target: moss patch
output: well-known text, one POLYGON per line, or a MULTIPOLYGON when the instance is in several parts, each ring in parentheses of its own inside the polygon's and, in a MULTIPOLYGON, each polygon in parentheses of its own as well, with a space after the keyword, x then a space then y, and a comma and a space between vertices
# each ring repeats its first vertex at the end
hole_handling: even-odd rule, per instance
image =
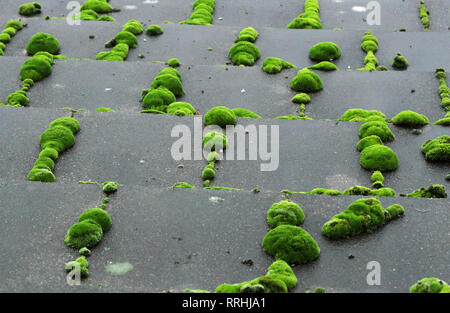
POLYGON ((33 55, 40 51, 47 52, 51 54, 58 54, 60 49, 60 45, 57 39, 53 35, 46 33, 39 32, 32 36, 27 44, 26 49, 28 55, 33 55))
POLYGON ((406 70, 409 64, 409 63, 406 58, 399 53, 394 57, 392 64, 392 66, 394 69, 401 70, 406 70))
POLYGON ((42 7, 40 3, 38 2, 30 2, 32 3, 27 3, 23 4, 18 7, 18 13, 21 15, 26 16, 30 16, 38 14, 42 13, 41 12, 42 7))
POLYGON ((99 243, 103 236, 103 232, 101 226, 93 220, 85 220, 72 225, 69 229, 65 237, 65 242, 68 246, 73 248, 80 249, 84 247, 91 248, 99 243))
POLYGON ((404 126, 409 127, 420 127, 429 124, 429 120, 425 115, 417 113, 413 111, 407 110, 408 111, 403 111, 399 113, 394 117, 392 118, 392 122, 396 125, 404 126))
POLYGON ((234 112, 228 108, 224 106, 218 106, 211 109, 206 113, 204 117, 204 121, 205 125, 217 125, 221 127, 225 127, 227 125, 236 125, 236 116, 234 112))
POLYGON ((237 65, 252 66, 260 57, 260 52, 256 45, 251 42, 245 41, 239 41, 232 46, 229 51, 229 57, 233 64, 237 65))
POLYGON ((215 0, 196 0, 193 4, 193 12, 187 20, 179 22, 179 24, 202 25, 211 25, 213 20, 213 14, 215 7, 215 0))
POLYGON ((391 141, 395 139, 394 135, 388 126, 386 122, 382 121, 370 121, 361 125, 359 132, 359 138, 363 138, 374 135, 378 136, 383 142, 387 142, 391 141))
POLYGON ((287 26, 288 29, 322 29, 321 21, 319 15, 320 9, 318 0, 306 0, 304 4, 304 11, 300 15, 290 22, 287 26))
POLYGON ((106 1, 98 0, 89 0, 85 2, 84 2, 80 8, 81 11, 87 10, 91 10, 96 12, 97 13, 110 13, 113 11, 113 7, 106 1))
POLYGON ((433 161, 440 162, 450 161, 450 136, 446 135, 443 135, 432 140, 428 140, 423 143, 421 147, 422 152, 425 154, 425 158, 429 161, 433 161))
POLYGON ((103 232, 104 232, 108 231, 111 227, 112 226, 112 222, 111 218, 108 213, 104 210, 99 208, 94 208, 86 210, 79 216, 78 222, 81 222, 87 220, 92 220, 96 222, 97 224, 101 226, 103 232))
POLYGON ((450 293, 450 289, 448 284, 444 281, 438 278, 432 277, 430 278, 424 278, 415 284, 410 287, 410 293, 450 293))
POLYGON ((328 61, 323 61, 319 63, 312 66, 307 67, 310 69, 312 69, 324 71, 333 71, 338 70, 338 67, 334 64, 328 61))
POLYGON ((269 74, 275 74, 280 72, 284 69, 291 68, 296 68, 296 66, 280 58, 272 57, 268 57, 263 61, 262 66, 263 71, 269 74))
POLYGON ((305 216, 301 207, 297 204, 293 202, 286 200, 281 201, 273 204, 267 213, 267 221, 270 227, 276 227, 280 225, 299 225, 304 222, 305 216))
POLYGON ((401 195, 401 196, 418 198, 447 198, 447 194, 445 190, 445 186, 436 184, 425 188, 421 188, 414 191, 405 195, 401 195))
POLYGON ((430 26, 429 13, 424 1, 420 1, 419 16, 423 25, 424 29, 424 31, 428 31, 430 30, 430 26))
POLYGON ((291 80, 291 89, 295 90, 295 91, 308 93, 311 92, 315 92, 319 91, 323 89, 323 84, 319 76, 315 73, 306 68, 300 70, 296 76, 291 80))
POLYGON ((360 163, 363 168, 370 170, 387 171, 391 171, 397 169, 398 165, 398 158, 395 152, 388 147, 383 145, 372 145, 362 150, 360 157, 360 163))
POLYGON ((260 119, 261 117, 261 116, 255 113, 250 110, 241 108, 235 108, 230 110, 235 114, 236 117, 241 118, 251 118, 260 119))
POLYGON ((309 58, 314 61, 320 62, 321 61, 329 61, 337 59, 341 56, 341 51, 338 45, 332 42, 321 42, 317 44, 310 48, 309 53, 309 58))
POLYGON ((150 36, 156 36, 160 35, 164 33, 163 28, 159 25, 153 24, 155 25, 150 25, 146 30, 146 34, 150 36))

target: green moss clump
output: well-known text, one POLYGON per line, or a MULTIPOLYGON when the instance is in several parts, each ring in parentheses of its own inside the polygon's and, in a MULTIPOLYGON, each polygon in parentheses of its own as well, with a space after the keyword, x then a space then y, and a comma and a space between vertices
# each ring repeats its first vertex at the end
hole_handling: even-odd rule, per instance
POLYGON ((262 245, 265 252, 274 256, 276 260, 283 260, 290 264, 300 264, 312 261, 318 258, 320 254, 320 249, 317 243, 309 233, 299 227, 291 225, 281 225, 269 231, 263 240, 262 245))
POLYGON ((80 249, 79 250, 79 254, 83 256, 87 256, 91 255, 91 250, 87 249, 89 248, 84 247, 80 249))
POLYGON ((202 141, 203 148, 208 150, 210 151, 214 151, 224 149, 226 148, 228 143, 226 135, 223 134, 218 132, 212 131, 214 132, 210 132, 205 135, 202 141))
POLYGON ((235 114, 236 117, 241 118, 249 118, 260 119, 261 117, 261 116, 255 113, 250 110, 241 108, 235 108, 230 110, 235 114))
POLYGON ((113 17, 105 15, 100 16, 97 20, 98 21, 104 21, 115 22, 115 19, 113 17))
POLYGON ((127 21, 124 25, 122 29, 122 31, 127 31, 135 35, 139 35, 142 34, 144 30, 142 24, 138 21, 134 19, 127 21))
POLYGON ((47 169, 38 168, 34 168, 27 174, 27 179, 31 181, 49 182, 55 182, 56 179, 54 174, 53 174, 51 170, 47 169))
POLYGON ((100 107, 96 109, 96 112, 115 112, 115 110, 111 108, 107 107, 100 107))
POLYGON ((432 277, 430 278, 424 278, 415 284, 410 287, 410 293, 450 293, 449 286, 447 283, 439 279, 439 278, 432 277))
POLYGON ((324 188, 315 188, 309 192, 309 194, 320 195, 326 195, 333 196, 342 195, 340 194, 342 193, 337 190, 330 189, 324 188))
POLYGON ((113 7, 106 1, 96 0, 89 0, 85 2, 84 2, 81 7, 80 9, 81 11, 86 10, 92 10, 96 12, 97 13, 102 13, 100 14, 106 13, 110 13, 113 11, 113 7))
POLYGON ((107 194, 111 194, 116 192, 119 186, 117 182, 113 181, 107 181, 102 183, 103 187, 103 192, 107 194))
POLYGON ((158 87, 158 88, 150 90, 144 97, 142 103, 145 108, 150 109, 156 109, 160 111, 166 112, 167 106, 172 103, 176 101, 176 97, 170 90, 163 86, 158 87))
MULTIPOLYGON (((377 53, 378 47, 378 39, 374 36, 372 35, 370 31, 367 31, 363 37, 362 36, 361 46, 362 50, 367 54, 364 60, 365 67, 361 68, 357 70, 368 71, 373 71, 377 70, 378 60, 375 56, 376 51, 377 53)), ((382 70, 383 68, 379 69, 382 70)))
POLYGON ((358 109, 350 109, 345 112, 339 119, 341 121, 348 121, 355 122, 368 121, 369 118, 374 118, 381 121, 385 121, 386 120, 386 116, 381 112, 376 110, 368 110, 362 109, 356 108, 358 109))
POLYGON ((311 99, 309 95, 305 93, 300 93, 296 95, 290 100, 294 103, 299 104, 307 104, 311 102, 311 99))
POLYGON ((323 84, 319 76, 315 73, 306 68, 300 70, 296 76, 291 80, 291 89, 300 92, 315 92, 319 91, 323 89, 323 84))
POLYGON ((41 80, 46 77, 50 75, 52 71, 51 63, 45 57, 39 56, 35 56, 25 61, 22 66, 20 70, 20 80, 30 79, 36 82, 41 80))
POLYGON ((24 28, 23 23, 22 25, 21 21, 17 20, 11 20, 7 22, 5 26, 6 28, 11 27, 12 27, 18 31, 24 28))
POLYGON ((77 265, 74 263, 77 263, 79 267, 81 277, 87 277, 89 273, 88 272, 88 262, 85 257, 86 256, 82 256, 73 261, 69 262, 65 264, 66 271, 70 271, 77 265))
POLYGON ((277 260, 269 266, 267 272, 266 276, 269 276, 276 279, 283 281, 286 285, 288 289, 290 289, 294 288, 297 284, 298 280, 289 264, 282 260, 277 260))
POLYGON ((371 232, 381 227, 390 219, 389 212, 384 209, 381 204, 380 201, 375 198, 368 199, 361 199, 357 200, 351 204, 342 212, 336 215, 322 226, 322 234, 332 239, 345 238, 357 235, 364 232, 371 232))
POLYGON ((87 9, 82 11, 78 14, 73 16, 74 21, 75 20, 77 19, 84 20, 94 20, 92 21, 98 20, 99 16, 94 10, 87 9))
POLYGON ((324 71, 331 71, 338 70, 338 67, 334 64, 328 61, 323 61, 319 63, 312 66, 307 67, 310 69, 312 69, 324 71))
POLYGON ((267 213, 267 221, 270 227, 274 228, 280 225, 299 225, 304 222, 305 217, 304 213, 300 206, 293 202, 286 200, 281 201, 273 204, 267 213))
POLYGON ((163 72, 161 71, 155 78, 151 85, 151 89, 156 89, 161 86, 165 87, 166 88, 172 92, 175 96, 183 96, 185 93, 182 85, 181 80, 178 76, 171 74, 167 72, 163 72))
POLYGON ((61 126, 55 126, 48 129, 41 134, 40 141, 41 149, 52 148, 56 150, 60 153, 71 147, 75 142, 75 138, 73 132, 69 129, 65 127, 61 126))
POLYGON ((363 186, 360 186, 356 185, 346 190, 342 193, 343 195, 360 196, 369 196, 371 192, 371 189, 363 186))
POLYGON ((37 52, 42 51, 47 52, 51 54, 58 54, 60 49, 60 45, 57 39, 53 36, 51 34, 39 32, 32 36, 27 44, 26 49, 28 55, 35 55, 37 52))
POLYGON ((103 236, 103 232, 101 226, 93 220, 88 219, 77 223, 71 226, 68 231, 65 237, 64 241, 68 246, 73 248, 80 249, 84 247, 91 248, 95 246, 101 240, 103 236))
POLYGON ((206 159, 207 162, 215 162, 219 160, 221 160, 221 156, 215 151, 211 151, 208 155, 206 159))
POLYGON ((272 57, 268 57, 263 61, 262 66, 263 71, 270 74, 275 74, 280 72, 284 69, 291 68, 296 68, 296 66, 280 58, 272 57))
POLYGON ((360 140, 357 145, 357 149, 358 151, 362 151, 366 148, 373 145, 383 145, 383 143, 381 139, 376 135, 371 135, 366 137, 365 137, 360 140))
POLYGON ((395 190, 394 190, 391 188, 378 188, 380 189, 372 190, 371 191, 369 195, 371 196, 386 197, 394 197, 396 194, 395 190))
POLYGON ((0 33, 0 42, 5 43, 9 43, 11 39, 11 36, 9 34, 5 33, 0 33))
POLYGON ((246 27, 240 31, 238 38, 234 41, 237 42, 242 41, 255 42, 259 35, 259 33, 252 27, 246 27))
POLYGON ((184 182, 178 182, 176 183, 171 187, 174 188, 187 188, 192 189, 196 187, 188 183, 184 182))
POLYGON ((409 64, 406 58, 398 53, 394 58, 392 63, 392 67, 395 69, 400 70, 406 70, 409 64))
POLYGON ((18 91, 17 91, 8 95, 7 100, 7 104, 11 106, 28 106, 29 102, 29 100, 27 96, 26 95, 25 91, 21 90, 20 90, 18 91))
POLYGON ((447 194, 445 190, 445 186, 436 184, 425 188, 421 188, 402 196, 420 198, 447 198, 447 194))
POLYGON ((388 147, 383 145, 373 145, 366 148, 361 152, 360 159, 360 163, 363 168, 370 170, 377 170, 382 172, 387 171, 391 171, 397 169, 398 165, 398 158, 395 152, 388 147))
POLYGON ((41 13, 42 6, 41 5, 39 2, 30 2, 32 3, 27 3, 23 4, 18 7, 18 13, 21 15, 26 16, 30 16, 35 15, 41 13))
POLYGON ((418 127, 423 126, 429 124, 429 120, 425 115, 417 113, 413 111, 407 110, 408 111, 403 111, 399 113, 394 117, 392 118, 392 122, 396 125, 398 125, 410 127, 418 127))
POLYGON ((157 36, 163 34, 163 28, 159 25, 150 25, 146 30, 146 34, 150 36, 157 36))
POLYGON ((204 116, 204 121, 205 125, 217 125, 221 127, 225 127, 227 125, 236 125, 236 116, 234 112, 228 108, 224 106, 218 106, 209 110, 204 116))
POLYGON ((168 61, 168 65, 172 67, 179 67, 181 64, 179 60, 175 58, 173 58, 168 61))
POLYGON ((237 65, 252 66, 260 57, 260 52, 256 45, 250 42, 246 41, 239 41, 232 46, 229 51, 229 57, 233 63, 233 64, 237 65))
POLYGON ((371 177, 371 180, 373 183, 372 187, 376 188, 380 188, 384 187, 383 183, 384 181, 384 177, 380 171, 374 171, 374 172, 371 177))
POLYGON ((338 59, 341 55, 341 51, 338 45, 332 42, 321 42, 317 44, 310 48, 309 53, 309 57, 311 60, 320 62, 321 61, 328 61, 338 59))
POLYGON ((136 48, 138 43, 136 36, 132 33, 128 31, 122 31, 118 33, 117 33, 113 40, 115 44, 123 43, 127 45, 131 48, 136 48))
POLYGON ((433 123, 434 125, 449 126, 450 126, 450 112, 448 112, 443 119, 441 119, 433 123))
POLYGON ((425 158, 429 161, 434 161, 441 162, 450 161, 450 136, 446 135, 443 135, 432 140, 428 140, 423 143, 421 147, 422 152, 425 154, 425 158))
POLYGON ((39 155, 39 158, 43 157, 47 157, 53 159, 51 160, 55 160, 57 159, 59 155, 58 151, 52 148, 46 148, 41 151, 39 155))
POLYGON ((207 180, 212 180, 215 176, 215 170, 209 167, 207 167, 203 170, 202 175, 202 179, 207 180))
POLYGON ((399 204, 395 204, 386 208, 386 210, 388 213, 387 217, 386 215, 386 220, 389 221, 390 221, 399 217, 403 216, 405 212, 404 208, 400 205, 399 204))
POLYGON ((419 15, 425 31, 429 31, 430 29, 429 13, 427 8, 424 3, 424 1, 420 1, 419 15))
POLYGON ((7 27, 1 32, 9 35, 11 36, 9 37, 13 37, 16 33, 16 29, 12 27, 7 27))
POLYGON ((93 209, 88 209, 83 212, 80 216, 77 222, 81 222, 87 220, 92 220, 96 222, 97 224, 101 226, 103 232, 104 232, 108 231, 111 227, 112 226, 112 222, 111 218, 108 213, 104 210, 99 208, 91 208, 93 209))
POLYGON ((321 21, 319 15, 320 8, 318 0, 306 0, 304 6, 304 12, 302 13, 288 24, 287 27, 289 29, 322 29, 321 21))
POLYGON ((196 0, 193 5, 193 12, 187 20, 179 22, 179 24, 202 25, 211 25, 213 18, 213 14, 215 6, 215 0, 196 0))
POLYGON ((325 289, 322 287, 318 287, 315 289, 315 293, 325 293, 325 289))
POLYGON ((63 118, 59 118, 50 123, 50 128, 57 126, 62 126, 67 128, 70 129, 73 134, 74 134, 78 133, 80 129, 80 125, 78 121, 75 119, 71 117, 61 117, 63 118))
POLYGON ((171 114, 179 116, 192 115, 194 115, 196 111, 194 107, 190 104, 186 102, 174 102, 167 106, 167 114, 171 114))
POLYGON ((388 126, 386 122, 380 121, 370 121, 361 125, 359 132, 359 134, 360 138, 364 138, 368 136, 375 135, 379 137, 383 142, 393 141, 396 138, 388 126))

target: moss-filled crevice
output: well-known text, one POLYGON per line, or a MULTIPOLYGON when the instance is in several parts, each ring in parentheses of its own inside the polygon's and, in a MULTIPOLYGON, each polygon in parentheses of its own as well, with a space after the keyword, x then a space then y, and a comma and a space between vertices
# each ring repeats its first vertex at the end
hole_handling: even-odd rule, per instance
POLYGON ((193 4, 193 11, 190 17, 183 21, 179 22, 179 24, 200 25, 211 25, 213 21, 213 14, 215 7, 215 0, 196 0, 193 4))
POLYGON ((291 29, 322 29, 321 21, 319 15, 320 9, 318 0, 306 0, 304 4, 304 11, 297 17, 288 24, 286 28, 291 29))

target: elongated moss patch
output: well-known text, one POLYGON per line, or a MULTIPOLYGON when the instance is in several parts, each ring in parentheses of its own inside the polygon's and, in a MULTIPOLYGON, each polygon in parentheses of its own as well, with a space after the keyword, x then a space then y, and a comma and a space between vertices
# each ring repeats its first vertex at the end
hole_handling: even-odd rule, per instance
POLYGON ((35 15, 41 13, 42 6, 41 5, 39 2, 30 2, 32 3, 27 3, 23 4, 18 7, 18 13, 21 15, 26 16, 30 16, 35 15))
POLYGON ((424 29, 424 31, 428 31, 430 30, 430 26, 429 13, 424 1, 420 1, 419 16, 423 25, 424 29))
POLYGON ((204 121, 205 125, 217 125, 221 127, 225 127, 227 125, 236 125, 236 116, 234 112, 228 108, 224 106, 218 106, 209 110, 204 116, 204 121))
POLYGON ((361 41, 361 48, 366 54, 364 61, 365 66, 357 70, 368 71, 373 71, 377 70, 378 62, 379 64, 377 57, 376 59, 375 54, 378 50, 378 41, 377 37, 373 36, 370 31, 366 31, 361 41))
MULTIPOLYGON (((336 215, 322 226, 322 234, 332 239, 345 238, 357 235, 366 232, 371 232, 383 226, 385 223, 393 218, 388 211, 383 208, 379 200, 372 198, 368 199, 361 199, 357 200, 350 205, 342 212, 336 215)), ((391 209, 395 217, 403 215, 404 209, 397 205, 396 207, 391 209)))
POLYGON ((289 264, 300 264, 312 261, 318 258, 320 254, 320 249, 317 243, 311 235, 300 227, 289 225, 281 225, 269 231, 263 240, 262 245, 265 252, 275 257, 276 260, 283 260, 289 264))
POLYGON ((410 287, 410 293, 450 293, 450 286, 444 281, 438 278, 432 277, 430 278, 424 278, 419 281, 415 284, 410 287))
POLYGON ((427 187, 418 189, 412 192, 402 196, 418 198, 447 198, 447 194, 445 190, 445 186, 436 184, 427 187))
POLYGON ((281 201, 273 204, 267 213, 267 221, 270 227, 276 227, 280 225, 299 225, 304 222, 305 216, 301 207, 297 204, 293 202, 286 200, 281 201))
POLYGON ((275 74, 280 72, 284 69, 291 68, 296 68, 296 66, 280 58, 272 57, 268 57, 263 61, 262 66, 263 71, 270 74, 275 74))
POLYGON ((300 15, 290 22, 287 26, 288 29, 322 29, 321 21, 319 15, 320 9, 318 0, 306 0, 304 4, 304 11, 300 15))
POLYGON ((187 20, 179 22, 179 24, 204 25, 208 25, 212 24, 214 8, 215 8, 215 0, 196 0, 193 4, 193 12, 187 20))
POLYGON ((308 93, 309 92, 315 92, 319 91, 323 89, 323 84, 319 76, 315 73, 306 68, 300 70, 297 74, 291 81, 291 89, 295 90, 295 91, 308 93))
POLYGON ((413 111, 407 110, 408 111, 403 111, 399 113, 394 117, 392 118, 392 122, 396 125, 398 125, 410 127, 420 127, 429 124, 429 120, 425 115, 417 113, 413 111))
POLYGON ((317 44, 310 48, 309 53, 309 57, 311 60, 320 62, 321 61, 329 61, 337 59, 341 56, 341 51, 338 45, 332 42, 322 42, 317 44))
POLYGON ((230 110, 235 114, 236 117, 243 118, 251 118, 260 119, 261 117, 261 116, 255 113, 250 110, 241 108, 235 108, 230 110))
POLYGON ((446 135, 443 135, 432 140, 428 140, 423 143, 421 147, 422 152, 425 154, 425 158, 429 161, 434 161, 439 162, 450 161, 450 136, 446 135))
POLYGON ((188 183, 184 182, 178 182, 176 183, 171 187, 174 188, 187 188, 192 189, 196 187, 188 183))
POLYGON ((434 125, 449 126, 450 126, 450 112, 447 112, 444 118, 437 121, 433 123, 434 125))
POLYGON ((328 61, 323 61, 321 62, 316 64, 307 68, 312 69, 324 71, 333 71, 338 70, 338 67, 334 64, 328 61))
POLYGON ((368 110, 356 108, 357 109, 350 109, 345 112, 339 119, 341 121, 362 122, 377 120, 384 121, 386 120, 386 116, 382 112, 375 110, 368 110))

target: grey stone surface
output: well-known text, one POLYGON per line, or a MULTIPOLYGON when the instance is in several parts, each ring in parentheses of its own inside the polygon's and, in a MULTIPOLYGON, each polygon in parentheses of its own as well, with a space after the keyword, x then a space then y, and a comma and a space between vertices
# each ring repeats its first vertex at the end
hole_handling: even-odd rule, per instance
MULTIPOLYGON (((113 219, 113 227, 106 233, 98 246, 93 248, 89 261, 89 277, 79 286, 70 287, 65 283, 64 263, 77 258, 77 252, 65 246, 63 241, 66 231, 77 219, 83 210, 101 204, 102 194, 99 186, 32 183, 31 182, 1 186, 0 223, 1 249, 0 292, 29 292, 156 292, 194 288, 212 290, 222 282, 237 283, 263 275, 274 259, 262 251, 261 242, 269 229, 266 223, 266 213, 272 204, 284 198, 279 194, 217 191, 152 189, 135 186, 123 186, 111 199, 107 209, 113 219), (105 266, 117 262, 129 262, 134 266, 133 270, 121 276, 113 276, 105 271, 105 266), (253 260, 254 265, 250 267, 240 263, 247 258, 253 260)), ((448 199, 381 199, 383 206, 399 203, 405 207, 406 213, 404 217, 391 222, 375 232, 345 240, 331 241, 321 235, 321 228, 324 223, 354 201, 358 197, 292 196, 291 200, 300 204, 307 218, 302 226, 316 239, 321 249, 319 260, 293 268, 300 282, 293 292, 303 292, 322 286, 329 292, 407 292, 409 287, 424 276, 435 276, 448 281, 448 199), (381 267, 381 286, 369 286, 365 280, 369 272, 366 268, 369 261, 378 261, 381 267), (347 259, 351 253, 355 259, 347 259)))

